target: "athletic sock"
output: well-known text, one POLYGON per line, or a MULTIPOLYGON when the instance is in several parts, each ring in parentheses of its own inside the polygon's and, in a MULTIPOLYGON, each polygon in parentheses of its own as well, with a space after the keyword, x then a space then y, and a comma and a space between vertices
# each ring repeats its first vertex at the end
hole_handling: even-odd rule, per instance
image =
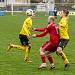
POLYGON ((26 46, 26 49, 24 50, 25 52, 25 56, 24 60, 28 60, 29 56, 29 46, 26 46))
POLYGON ((46 59, 45 55, 41 55, 41 57, 42 63, 46 63, 46 59))
POLYGON ((61 56, 63 61, 64 61, 64 64, 70 63, 69 62, 64 52, 62 51, 59 55, 61 56))
POLYGON ((54 63, 53 57, 50 55, 47 56, 47 57, 50 63, 50 64, 54 63))
POLYGON ((25 50, 26 47, 21 45, 13 45, 12 44, 13 48, 17 48, 20 49, 25 50))

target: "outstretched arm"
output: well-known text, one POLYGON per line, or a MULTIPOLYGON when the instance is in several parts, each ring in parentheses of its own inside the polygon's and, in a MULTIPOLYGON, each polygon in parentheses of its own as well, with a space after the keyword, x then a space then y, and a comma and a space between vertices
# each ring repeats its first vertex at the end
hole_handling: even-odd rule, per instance
POLYGON ((46 28, 45 31, 39 34, 34 34, 31 36, 36 37, 41 37, 45 36, 48 32, 48 30, 46 28))
POLYGON ((45 31, 46 28, 31 28, 35 31, 41 31, 39 32, 45 31))

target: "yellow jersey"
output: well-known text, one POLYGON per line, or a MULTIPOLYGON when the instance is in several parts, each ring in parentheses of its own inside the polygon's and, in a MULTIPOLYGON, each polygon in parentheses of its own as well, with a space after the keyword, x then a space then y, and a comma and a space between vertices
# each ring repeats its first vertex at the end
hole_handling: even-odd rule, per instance
POLYGON ((24 21, 23 26, 20 32, 20 34, 29 36, 31 33, 30 34, 30 29, 32 25, 32 19, 29 17, 24 21))
POLYGON ((66 17, 62 17, 59 22, 59 33, 60 39, 69 39, 68 28, 68 18, 66 17))

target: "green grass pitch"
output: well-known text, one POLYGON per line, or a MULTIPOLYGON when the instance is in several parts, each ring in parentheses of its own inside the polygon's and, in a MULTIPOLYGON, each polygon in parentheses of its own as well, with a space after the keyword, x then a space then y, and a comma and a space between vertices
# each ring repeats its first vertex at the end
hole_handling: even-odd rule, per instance
MULTIPOLYGON (((64 51, 66 54, 69 60, 71 65, 69 70, 68 71, 64 71, 63 68, 64 67, 63 62, 56 54, 57 53, 54 53, 52 54, 55 60, 56 69, 54 70, 49 70, 49 66, 47 69, 43 70, 39 70, 37 69, 39 64, 41 64, 41 62, 39 54, 39 49, 42 43, 44 43, 47 39, 48 41, 49 37, 48 35, 44 37, 40 38, 35 38, 30 40, 32 45, 31 54, 30 52, 30 57, 33 62, 31 63, 27 63, 29 64, 24 63, 23 59, 24 57, 24 52, 22 50, 12 49, 10 50, 12 51, 6 52, 6 47, 7 49, 8 43, 12 42, 10 43, 20 44, 18 37, 18 35, 21 29, 23 22, 26 17, 24 14, 20 14, 19 16, 18 14, 13 16, 9 15, 5 16, 0 16, 0 75, 74 75, 75 73, 75 16, 70 16, 69 19, 69 27, 70 37, 70 41, 64 51)), ((49 16, 45 16, 43 15, 45 14, 41 13, 39 14, 33 18, 33 27, 43 27, 47 25, 47 17, 49 16)), ((32 33, 36 33, 38 32, 33 32, 32 30, 32 33)), ((49 65, 48 61, 47 64, 49 65)), ((56 22, 57 24, 57 19, 56 22)))

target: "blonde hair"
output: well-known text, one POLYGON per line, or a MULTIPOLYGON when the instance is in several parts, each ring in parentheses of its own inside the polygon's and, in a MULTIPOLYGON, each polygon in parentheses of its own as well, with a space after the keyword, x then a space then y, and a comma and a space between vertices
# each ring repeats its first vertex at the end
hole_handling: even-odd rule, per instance
POLYGON ((54 21, 55 17, 53 16, 49 16, 48 18, 48 22, 52 21, 50 20, 54 21))

